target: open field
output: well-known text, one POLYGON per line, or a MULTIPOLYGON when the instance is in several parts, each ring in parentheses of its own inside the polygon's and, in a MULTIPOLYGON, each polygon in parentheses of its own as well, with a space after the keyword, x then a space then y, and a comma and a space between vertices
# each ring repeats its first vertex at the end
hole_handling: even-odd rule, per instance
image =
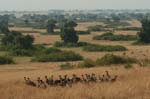
MULTIPOLYGON (((0 65, 0 99, 150 99, 150 66, 145 67, 141 67, 137 64, 133 64, 133 68, 129 69, 125 69, 124 65, 120 65, 114 66, 116 65, 101 67, 103 66, 97 66, 93 68, 78 69, 70 70, 61 70, 59 65, 65 62, 49 62, 45 63, 31 62, 31 57, 15 57, 17 64, 9 65, 0 65), (46 89, 42 89, 30 87, 25 85, 23 78, 24 76, 31 77, 35 81, 39 77, 44 78, 45 75, 54 75, 55 79, 59 74, 63 75, 67 74, 71 76, 72 74, 76 74, 80 76, 87 73, 94 73, 102 75, 107 69, 111 74, 118 75, 119 77, 116 82, 112 83, 107 82, 105 83, 95 83, 87 85, 83 84, 75 84, 72 88, 66 87, 50 87, 50 86, 46 89)), ((140 60, 145 59, 150 59, 150 46, 134 46, 131 44, 135 41, 104 41, 92 40, 93 36, 100 35, 106 32, 92 32, 91 34, 85 35, 80 35, 79 41, 93 43, 91 44, 114 45, 121 45, 126 46, 128 50, 124 52, 86 52, 81 49, 83 48, 60 48, 63 50, 70 50, 80 54, 85 58, 89 58, 95 60, 103 56, 108 53, 112 53, 116 55, 123 55, 125 52, 127 56, 135 58, 140 60)), ((61 40, 59 35, 41 35, 38 33, 30 32, 32 33, 24 33, 24 35, 30 34, 34 36, 35 40, 34 44, 49 44, 49 45, 53 44, 57 41, 61 40)), ((87 27, 97 25, 104 25, 103 23, 93 22, 91 23, 88 22, 84 23, 79 23, 77 30, 87 30, 87 27)), ((44 32, 47 30, 39 29, 25 28, 21 28, 15 27, 10 30, 27 31, 35 31, 44 32)), ((132 35, 136 35, 137 31, 115 31, 115 34, 132 35)), ((135 20, 131 21, 131 25, 136 27, 140 27, 140 24, 135 20)), ((80 62, 69 62, 72 64, 77 64, 80 62)), ((1 55, 6 52, 0 52, 1 55)))
MULTIPOLYGON (((3 99, 53 99, 103 99, 149 99, 150 89, 150 80, 149 75, 150 69, 148 68, 140 68, 135 66, 132 70, 127 70, 121 67, 114 67, 108 68, 104 67, 98 68, 85 69, 81 69, 66 71, 60 71, 58 67, 48 63, 47 65, 45 64, 37 64, 36 63, 37 67, 31 69, 31 66, 29 70, 29 68, 25 68, 22 70, 18 68, 15 67, 15 70, 7 68, 1 70, 0 77, 0 79, 3 79, 0 84, 0 97, 3 97, 3 99), (56 78, 60 74, 66 74, 70 75, 74 73, 78 75, 80 75, 86 73, 91 73, 93 72, 97 74, 102 74, 105 70, 109 70, 111 72, 110 73, 119 75, 119 79, 114 83, 100 83, 87 85, 81 84, 73 85, 73 87, 71 88, 51 87, 44 89, 33 88, 25 85, 23 81, 23 77, 26 76, 30 76, 34 81, 38 76, 43 77, 46 75, 55 75, 56 78)), ((22 67, 26 67, 25 65, 22 67)))

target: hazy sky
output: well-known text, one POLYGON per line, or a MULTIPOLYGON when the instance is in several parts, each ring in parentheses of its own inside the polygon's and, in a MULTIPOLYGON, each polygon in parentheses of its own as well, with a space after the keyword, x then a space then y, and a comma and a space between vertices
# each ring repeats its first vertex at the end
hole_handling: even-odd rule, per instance
POLYGON ((0 10, 40 10, 57 9, 150 9, 150 0, 0 0, 0 10))

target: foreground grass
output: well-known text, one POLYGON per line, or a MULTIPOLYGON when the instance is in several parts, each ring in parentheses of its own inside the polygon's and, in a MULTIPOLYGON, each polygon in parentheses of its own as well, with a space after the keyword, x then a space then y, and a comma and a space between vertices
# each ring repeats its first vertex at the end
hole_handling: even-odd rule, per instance
MULTIPOLYGON (((86 73, 91 73, 93 72, 97 74, 103 74, 105 70, 109 70, 111 74, 118 74, 119 78, 116 82, 112 83, 99 83, 87 85, 81 84, 77 84, 72 87, 73 88, 51 87, 46 88, 48 89, 43 89, 33 88, 25 85, 22 79, 21 79, 17 76, 21 76, 20 77, 25 75, 37 73, 37 71, 23 73, 24 72, 20 72, 20 75, 17 75, 12 79, 7 82, 3 81, 0 82, 0 97, 3 99, 149 99, 150 95, 150 81, 149 77, 150 69, 148 68, 144 68, 134 67, 137 69, 132 69, 128 70, 121 68, 114 69, 108 68, 99 68, 83 69, 67 71, 57 71, 52 73, 50 73, 55 75, 56 78, 59 74, 67 74, 71 75, 71 74, 75 73, 79 75, 86 73), (18 79, 18 80, 14 80, 14 79, 18 79)), ((50 71, 48 70, 43 73, 43 72, 38 74, 42 76, 50 71)), ((36 79, 36 76, 31 75, 34 80, 36 79)), ((6 77, 10 74, 8 73, 4 74, 6 77)), ((14 75, 14 73, 11 74, 14 75)))

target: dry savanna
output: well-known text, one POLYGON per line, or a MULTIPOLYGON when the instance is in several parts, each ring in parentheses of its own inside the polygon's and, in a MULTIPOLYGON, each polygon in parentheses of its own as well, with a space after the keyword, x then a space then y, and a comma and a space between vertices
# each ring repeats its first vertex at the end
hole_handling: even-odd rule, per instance
MULTIPOLYGON (((85 48, 79 47, 59 47, 60 50, 65 51, 72 51, 76 53, 81 55, 84 59, 75 61, 52 61, 53 62, 47 61, 48 62, 33 61, 33 57, 36 59, 36 56, 12 56, 16 64, 10 64, 0 65, 0 99, 150 99, 150 54, 150 45, 132 45, 136 40, 103 40, 105 39, 100 40, 92 39, 99 34, 99 36, 104 35, 107 31, 91 31, 91 34, 79 35, 79 42, 85 42, 90 43, 89 47, 98 48, 98 45, 110 46, 114 46, 116 45, 125 47, 128 50, 116 51, 109 51, 109 49, 106 51, 102 51, 99 48, 98 51, 93 51, 93 49, 89 50, 85 48), (46 84, 45 88, 41 87, 43 83, 36 81, 39 76, 41 80, 45 82, 45 76, 51 77, 53 74, 54 78, 52 79, 59 79, 60 74, 62 76, 66 75, 71 78, 73 74, 82 79, 83 81, 82 75, 88 74, 89 75, 96 75, 92 78, 96 77, 96 81, 92 80, 86 80, 85 82, 81 81, 78 82, 74 81, 71 86, 51 85, 46 84), (115 62, 121 61, 123 60, 122 57, 131 57, 127 60, 131 63, 125 62, 127 63, 121 63, 115 64, 107 63, 107 58, 105 63, 104 61, 104 67, 101 62, 95 62, 102 58, 107 57, 106 55, 114 57, 120 57, 116 58, 115 62), (39 85, 39 87, 36 87, 29 84, 25 81, 24 77, 29 77, 31 81, 39 85), (116 75, 117 77, 114 82, 112 79, 116 75), (107 76, 113 77, 110 80, 107 76), (138 62, 132 62, 132 59, 138 62), (73 67, 68 69, 67 66, 73 67), (109 75, 106 74, 107 70, 109 73, 109 75), (83 67, 80 67, 81 63, 83 67), (122 60, 118 60, 121 58, 122 60), (102 77, 100 80, 100 76, 102 77)), ((46 29, 37 29, 29 27, 13 26, 15 27, 9 27, 9 30, 14 31, 22 31, 22 35, 30 35, 34 37, 34 44, 36 45, 38 44, 46 46, 46 48, 50 48, 57 42, 63 41, 59 35, 52 35, 44 34, 46 31, 46 29)), ((124 36, 128 35, 135 36, 138 34, 139 30, 126 30, 120 28, 128 28, 133 27, 140 28, 141 24, 138 20, 134 19, 135 20, 131 20, 125 21, 131 26, 123 26, 118 29, 109 28, 109 31, 114 35, 124 35, 124 36)), ((99 26, 102 27, 106 27, 106 23, 102 21, 103 22, 97 21, 90 21, 88 22, 79 22, 75 29, 77 31, 87 31, 89 27, 99 26)), ((0 55, 10 55, 7 51, 0 51, 0 55)), ((60 31, 57 27, 54 31, 58 32, 60 31)), ((108 59, 109 62, 109 56, 108 59)))

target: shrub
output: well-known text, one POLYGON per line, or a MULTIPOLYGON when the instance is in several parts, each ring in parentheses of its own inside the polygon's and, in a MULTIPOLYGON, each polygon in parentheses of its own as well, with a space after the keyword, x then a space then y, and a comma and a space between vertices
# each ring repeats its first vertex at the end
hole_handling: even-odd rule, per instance
POLYGON ((61 69, 73 69, 74 67, 75 66, 70 63, 64 63, 66 64, 62 64, 60 65, 61 69))
POLYGON ((116 28, 116 30, 120 30, 131 31, 140 31, 142 29, 138 27, 124 27, 122 28, 116 28))
POLYGON ((54 53, 63 52, 61 50, 56 48, 51 47, 49 48, 48 48, 42 51, 42 54, 49 54, 54 53))
POLYGON ((136 63, 136 59, 131 58, 127 57, 123 57, 115 55, 110 54, 106 54, 106 55, 101 58, 102 59, 97 59, 96 62, 98 65, 105 65, 118 64, 132 63, 136 63))
POLYGON ((44 46, 40 44, 37 44, 33 46, 33 49, 36 50, 41 50, 46 49, 45 46, 44 46))
POLYGON ((105 51, 109 52, 116 51, 126 51, 127 50, 124 46, 116 45, 115 46, 109 45, 96 45, 93 44, 85 46, 83 48, 84 51, 96 52, 94 51, 100 51, 104 52, 105 51))
POLYGON ((125 69, 129 69, 133 67, 132 64, 125 64, 124 67, 125 69))
POLYGON ((83 42, 73 43, 69 43, 59 42, 55 42, 54 47, 69 47, 67 48, 72 47, 80 47, 88 45, 88 43, 87 42, 83 42))
POLYGON ((81 64, 80 62, 78 66, 82 68, 90 68, 96 66, 96 64, 93 60, 89 59, 85 59, 81 64))
POLYGON ((1 45, 0 47, 0 51, 8 51, 12 49, 12 46, 7 46, 1 45))
POLYGON ((96 31, 94 32, 99 31, 108 31, 103 27, 105 26, 97 25, 96 26, 92 26, 88 27, 88 31, 96 31))
POLYGON ((32 56, 37 55, 48 54, 60 52, 62 51, 56 48, 51 47, 49 48, 45 48, 44 46, 40 45, 36 45, 31 49, 19 49, 15 48, 10 51, 10 55, 19 56, 32 56))
POLYGON ((118 22, 120 21, 116 22, 117 21, 113 22, 110 22, 110 21, 104 24, 108 24, 104 27, 107 28, 115 28, 119 26, 130 26, 130 24, 126 22, 118 22))
POLYGON ((15 63, 13 59, 11 57, 5 56, 0 56, 0 62, 1 66, 3 64, 14 64, 15 63))
POLYGON ((33 58, 33 61, 44 62, 50 62, 65 61, 78 61, 83 59, 83 57, 78 54, 75 53, 70 51, 69 52, 65 51, 64 52, 52 53, 51 54, 39 55, 33 58))
POLYGON ((138 33, 139 37, 139 41, 142 42, 146 43, 150 43, 150 31, 149 33, 150 29, 150 19, 148 18, 144 18, 144 20, 143 18, 141 22, 142 24, 142 28, 139 34, 138 33))
POLYGON ((139 39, 138 38, 138 36, 132 35, 115 35, 112 33, 104 33, 106 34, 95 36, 92 38, 95 40, 105 40, 118 41, 131 41, 139 39))
POLYGON ((64 43, 62 42, 57 42, 59 41, 55 42, 53 46, 56 47, 63 47, 64 45, 64 43))
POLYGON ((77 34, 82 35, 90 34, 90 31, 77 31, 77 34))
POLYGON ((10 50, 10 54, 16 56, 32 56, 36 53, 35 52, 34 50, 20 49, 16 49, 11 51, 10 50))

